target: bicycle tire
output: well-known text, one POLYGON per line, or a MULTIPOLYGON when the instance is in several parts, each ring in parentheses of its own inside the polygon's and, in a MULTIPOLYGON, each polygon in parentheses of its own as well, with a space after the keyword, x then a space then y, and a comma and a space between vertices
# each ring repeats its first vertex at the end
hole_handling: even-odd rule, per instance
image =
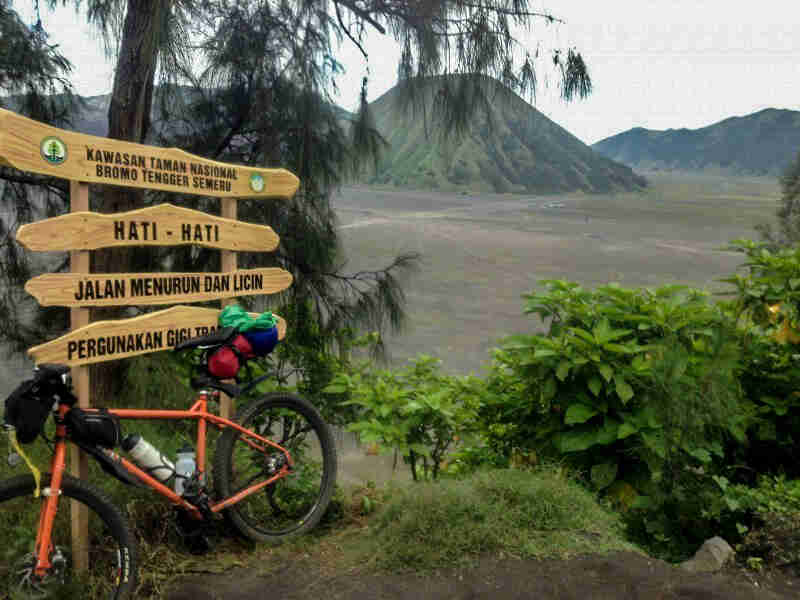
MULTIPOLYGON (((259 433, 288 449, 295 463, 294 472, 224 510, 228 522, 243 536, 254 541, 274 543, 305 533, 317 525, 327 509, 335 486, 337 463, 334 440, 330 429, 316 409, 304 399, 285 393, 272 393, 255 400, 234 417, 234 422, 259 433), (295 429, 296 420, 290 420, 291 415, 304 418, 309 428, 295 429), (312 433, 315 439, 299 438, 299 433, 312 433), (273 415, 282 419, 273 421, 273 415)), ((265 464, 271 457, 282 456, 278 451, 269 454, 255 453, 240 438, 240 432, 229 428, 220 436, 215 453, 213 470, 215 491, 218 499, 227 498, 267 475, 265 464)))
MULTIPOLYGON (((0 561, 0 598, 42 597, 42 593, 60 598, 72 597, 123 600, 130 598, 136 586, 137 564, 137 546, 127 522, 118 509, 100 492, 88 483, 65 474, 62 479, 61 494, 51 543, 56 551, 50 557, 57 566, 42 580, 24 581, 25 570, 33 566, 33 547, 41 504, 45 497, 33 498, 35 483, 32 475, 24 475, 0 482, 0 530, 17 538, 0 552, 0 558, 12 558, 0 561), (72 546, 70 527, 70 504, 67 499, 77 501, 89 509, 90 536, 89 545, 89 565, 86 573, 76 574, 69 569, 72 546), (64 561, 54 558, 57 553, 61 554, 64 561)), ((44 472, 41 481, 42 489, 50 485, 51 475, 44 472)))

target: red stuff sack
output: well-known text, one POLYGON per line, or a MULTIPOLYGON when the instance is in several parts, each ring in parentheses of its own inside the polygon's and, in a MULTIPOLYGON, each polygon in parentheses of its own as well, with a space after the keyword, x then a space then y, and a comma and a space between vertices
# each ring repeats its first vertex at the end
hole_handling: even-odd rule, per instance
POLYGON ((239 334, 232 340, 231 345, 227 345, 219 348, 209 355, 207 367, 210 375, 222 379, 235 378, 244 361, 254 356, 253 350, 251 344, 243 335, 239 334))
POLYGON ((237 355, 231 347, 225 346, 216 350, 209 356, 208 363, 208 372, 213 376, 221 379, 232 378, 236 376, 241 365, 237 355))
POLYGON ((233 339, 232 343, 234 347, 241 355, 245 359, 253 358, 255 355, 252 345, 248 339, 245 335, 239 334, 233 339))

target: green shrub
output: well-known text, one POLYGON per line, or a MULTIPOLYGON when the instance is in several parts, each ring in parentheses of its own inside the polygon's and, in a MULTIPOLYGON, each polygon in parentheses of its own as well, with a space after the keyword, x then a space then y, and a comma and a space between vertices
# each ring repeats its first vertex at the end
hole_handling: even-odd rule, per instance
POLYGON ((465 479, 422 484, 394 491, 370 528, 371 535, 368 552, 379 566, 386 568, 423 570, 463 563, 483 554, 504 551, 514 556, 531 557, 565 557, 584 552, 597 552, 634 548, 621 540, 621 528, 618 518, 599 506, 592 494, 554 468, 541 468, 533 471, 511 469, 479 472, 465 479))
MULTIPOLYGON (((730 247, 746 255, 746 275, 739 274, 724 280, 736 287, 736 299, 728 304, 738 317, 742 348, 746 348, 739 378, 749 404, 748 445, 736 447, 732 460, 749 467, 749 473, 785 473, 791 477, 800 477, 800 351, 796 348, 800 338, 797 331, 800 320, 800 249, 786 249, 771 253, 764 245, 740 239, 730 247)), ((754 478, 750 477, 748 483, 755 484, 754 478)))
POLYGON ((741 392, 736 376, 740 361, 735 319, 708 300, 706 293, 681 286, 631 290, 612 284, 589 291, 575 283, 545 280, 546 292, 527 296, 527 311, 550 323, 547 335, 513 335, 495 354, 482 421, 489 444, 510 456, 516 449, 565 462, 583 473, 594 489, 601 490, 624 511, 642 536, 666 548, 683 538, 687 548, 709 531, 697 523, 703 506, 697 499, 707 500, 720 492, 711 478, 723 464, 725 441, 732 438, 744 442, 747 423, 741 405, 741 392))
POLYGON ((348 429, 358 433, 362 441, 378 443, 383 451, 397 450, 409 466, 414 480, 433 478, 437 479, 447 452, 460 437, 469 434, 475 427, 478 406, 481 402, 482 386, 480 380, 473 377, 459 377, 443 375, 439 370, 440 360, 421 355, 406 369, 398 372, 363 369, 355 374, 340 373, 324 391, 333 394, 343 394, 346 399, 340 405, 360 407, 360 412, 348 429))

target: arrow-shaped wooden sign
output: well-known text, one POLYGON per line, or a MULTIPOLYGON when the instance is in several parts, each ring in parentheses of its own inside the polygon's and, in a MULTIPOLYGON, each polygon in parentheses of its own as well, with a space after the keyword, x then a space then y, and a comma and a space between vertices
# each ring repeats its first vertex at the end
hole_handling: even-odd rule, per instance
POLYGON ((45 274, 33 278, 26 283, 25 290, 36 298, 42 306, 65 306, 76 307, 171 304, 214 300, 244 296, 276 293, 289 287, 293 279, 291 273, 279 268, 260 268, 221 273, 157 273, 135 274, 83 274, 79 273, 45 274))
POLYGON ((192 244, 234 251, 273 251, 278 245, 279 239, 271 227, 219 217, 195 210, 167 204, 113 214, 105 214, 90 212, 75 212, 21 226, 16 233, 16 240, 32 251, 43 251, 92 250, 102 248, 124 246, 166 246, 192 244))
MULTIPOLYGON (((36 363, 53 363, 74 366, 101 362, 170 349, 186 339, 212 333, 218 328, 219 310, 199 307, 178 306, 128 319, 95 322, 51 341, 29 349, 28 353, 36 363)), ((278 339, 285 338, 286 322, 276 315, 278 322, 278 339)), ((259 316, 251 312, 252 317, 259 316)))
POLYGON ((26 171, 78 181, 219 197, 290 198, 297 190, 300 182, 295 175, 284 169, 262 169, 219 162, 196 156, 176 148, 163 148, 93 136, 56 128, 0 108, 0 164, 26 171))

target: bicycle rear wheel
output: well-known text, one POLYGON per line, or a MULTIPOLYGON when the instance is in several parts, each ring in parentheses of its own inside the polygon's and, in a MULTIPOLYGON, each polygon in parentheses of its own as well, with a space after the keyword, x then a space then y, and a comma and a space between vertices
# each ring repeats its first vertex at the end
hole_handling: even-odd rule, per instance
MULTIPOLYGON (((231 524, 244 536, 255 541, 274 542, 308 531, 318 523, 328 506, 334 489, 337 465, 335 445, 330 429, 313 406, 301 398, 285 393, 267 394, 244 408, 234 421, 287 449, 295 463, 292 473, 226 509, 225 514, 231 524)), ((246 444, 240 433, 228 428, 218 440, 214 463, 214 482, 218 499, 227 498, 267 478, 280 469, 283 453, 276 450, 261 452, 246 444)))
MULTIPOLYGON (((0 598, 17 600, 23 598, 95 598, 122 600, 130 597, 136 582, 136 545, 127 523, 118 510, 94 488, 85 482, 66 475, 62 479, 61 495, 53 528, 50 560, 53 566, 45 577, 39 579, 33 572, 36 560, 33 553, 39 516, 44 497, 33 498, 35 484, 32 475, 24 475, 0 483, 0 539, 5 538, 0 549, 0 598), (78 573, 73 568, 73 558, 79 550, 72 546, 70 508, 69 498, 88 508, 89 518, 88 570, 78 573)), ((50 485, 50 474, 42 474, 41 489, 50 485)))

